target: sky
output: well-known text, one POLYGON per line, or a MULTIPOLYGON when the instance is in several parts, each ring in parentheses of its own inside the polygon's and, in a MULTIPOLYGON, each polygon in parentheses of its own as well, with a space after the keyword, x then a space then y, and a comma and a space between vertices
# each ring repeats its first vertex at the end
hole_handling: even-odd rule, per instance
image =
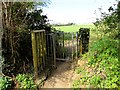
POLYGON ((98 8, 102 8, 103 13, 104 12, 108 12, 108 8, 112 5, 112 7, 115 2, 116 4, 115 0, 51 0, 51 4, 48 5, 48 7, 44 7, 43 10, 44 14, 48 16, 48 18, 50 21, 50 23, 69 23, 73 22, 71 23, 82 24, 87 24, 95 22, 96 18, 99 18, 100 17, 100 13, 98 8))

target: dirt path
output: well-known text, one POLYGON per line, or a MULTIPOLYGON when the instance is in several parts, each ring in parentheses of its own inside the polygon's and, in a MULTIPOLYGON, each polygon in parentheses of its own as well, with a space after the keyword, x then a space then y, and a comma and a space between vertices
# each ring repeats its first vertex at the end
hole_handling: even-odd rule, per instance
POLYGON ((51 76, 49 76, 49 77, 46 81, 43 87, 44 88, 71 88, 72 87, 72 83, 73 79, 72 78, 74 75, 74 70, 72 65, 74 64, 70 62, 63 62, 59 61, 57 64, 57 69, 52 72, 51 76))

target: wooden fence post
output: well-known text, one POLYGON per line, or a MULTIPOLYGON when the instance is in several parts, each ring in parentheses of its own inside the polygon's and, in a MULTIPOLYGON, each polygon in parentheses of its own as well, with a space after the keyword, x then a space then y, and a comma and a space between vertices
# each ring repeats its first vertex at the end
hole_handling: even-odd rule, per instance
POLYGON ((80 38, 80 55, 82 55, 82 40, 80 38))
POLYGON ((35 79, 38 79, 38 64, 36 63, 38 63, 37 59, 37 55, 36 46, 35 33, 33 32, 31 32, 32 43, 32 47, 33 57, 34 69, 34 73, 35 79))

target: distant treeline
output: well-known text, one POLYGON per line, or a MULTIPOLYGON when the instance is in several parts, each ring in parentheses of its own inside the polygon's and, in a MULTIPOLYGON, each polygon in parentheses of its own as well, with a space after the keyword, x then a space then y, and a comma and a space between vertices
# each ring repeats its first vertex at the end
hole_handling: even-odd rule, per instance
POLYGON ((75 25, 75 23, 69 23, 65 24, 52 24, 55 26, 68 26, 75 25))

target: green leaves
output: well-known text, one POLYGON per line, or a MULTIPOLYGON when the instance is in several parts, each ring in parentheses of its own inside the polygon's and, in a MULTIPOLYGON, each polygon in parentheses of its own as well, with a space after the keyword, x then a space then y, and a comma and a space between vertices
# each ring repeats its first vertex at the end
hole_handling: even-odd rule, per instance
POLYGON ((36 89, 37 86, 35 84, 31 76, 23 74, 18 74, 16 77, 16 79, 18 82, 20 86, 19 88, 32 89, 36 89))
POLYGON ((95 68, 96 72, 101 72, 99 73, 95 73, 95 75, 91 77, 88 81, 90 82, 92 86, 96 87, 105 88, 120 88, 120 67, 118 58, 119 44, 119 39, 118 41, 119 36, 119 32, 118 32, 120 28, 119 25, 120 18, 118 17, 120 5, 120 1, 119 0, 117 9, 115 10, 110 14, 109 15, 105 13, 102 14, 102 18, 100 20, 98 19, 95 24, 96 26, 96 32, 94 33, 98 32, 97 35, 101 34, 101 39, 97 40, 93 43, 92 44, 90 48, 90 58, 88 59, 88 63, 91 67, 95 68))
POLYGON ((100 84, 101 80, 100 76, 94 75, 96 76, 93 76, 90 80, 90 84, 95 85, 93 86, 98 86, 96 85, 100 84))
POLYGON ((11 88, 12 84, 12 79, 5 77, 0 77, 0 89, 4 89, 2 90, 6 89, 11 88))
MULTIPOLYGON (((120 4, 119 6, 120 2, 120 1, 116 3, 118 3, 118 5, 117 9, 113 9, 114 10, 110 13, 109 14, 101 12, 101 18, 100 19, 96 19, 96 22, 94 23, 98 31, 99 29, 100 33, 103 33, 104 35, 108 35, 108 36, 113 38, 117 38, 118 34, 118 31, 120 27, 119 28, 120 18, 120 12, 119 14, 120 10, 120 4)), ((112 6, 110 7, 112 8, 112 6)))
POLYGON ((79 80, 75 80, 73 83, 72 88, 73 86, 74 90, 79 90, 80 85, 80 81, 79 80))
POLYGON ((97 71, 101 70, 105 70, 105 71, 104 75, 105 73, 107 77, 103 80, 99 78, 101 77, 95 76, 93 76, 90 80, 91 84, 99 87, 115 88, 119 88, 118 87, 120 84, 118 84, 120 80, 120 73, 118 57, 118 41, 116 40, 114 40, 110 38, 105 37, 99 40, 94 43, 93 44, 90 51, 90 59, 87 61, 89 61, 89 65, 94 66, 94 68, 97 68, 97 71), (105 80, 105 84, 104 82, 105 80), (99 81, 99 85, 98 83, 99 81))
POLYGON ((79 74, 82 72, 83 74, 84 68, 76 68, 75 71, 78 75, 79 74))

